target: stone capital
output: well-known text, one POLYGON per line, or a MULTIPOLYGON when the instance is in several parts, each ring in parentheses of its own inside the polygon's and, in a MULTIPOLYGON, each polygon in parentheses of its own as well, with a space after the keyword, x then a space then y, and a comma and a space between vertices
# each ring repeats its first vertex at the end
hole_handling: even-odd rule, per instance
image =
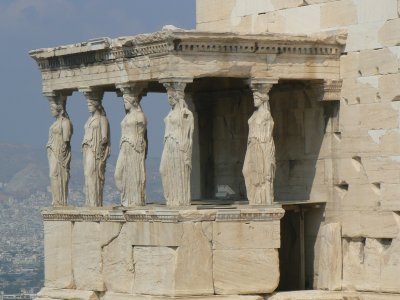
POLYGON ((47 91, 42 94, 47 98, 50 103, 60 104, 65 105, 67 98, 67 97, 72 95, 72 91, 47 91))
POLYGON ((92 88, 88 87, 83 87, 85 88, 79 88, 78 90, 85 96, 86 100, 98 101, 102 101, 104 93, 104 91, 102 90, 92 88))
POLYGON ((159 82, 163 84, 166 83, 191 83, 193 82, 193 78, 191 77, 165 77, 160 79, 159 82))
POLYGON ((323 96, 322 100, 325 101, 339 101, 340 99, 341 90, 342 84, 342 80, 325 80, 323 83, 323 96))
POLYGON ((255 98, 257 98, 256 97, 260 99, 264 102, 269 100, 269 93, 274 84, 278 84, 278 79, 274 78, 252 78, 248 80, 248 81, 250 88, 252 91, 255 98))
POLYGON ((116 87, 120 92, 121 93, 116 92, 118 96, 122 96, 129 95, 135 97, 140 97, 140 98, 146 95, 147 93, 146 89, 148 85, 148 82, 129 82, 125 83, 117 84, 116 87))
POLYGON ((276 78, 258 78, 254 77, 256 78, 250 78, 248 81, 248 83, 253 92, 255 91, 268 93, 270 89, 271 89, 273 85, 278 83, 278 79, 276 78))
POLYGON ((193 82, 193 78, 187 77, 168 77, 170 78, 165 78, 158 81, 163 84, 167 91, 167 93, 173 92, 175 91, 184 93, 187 84, 193 82))

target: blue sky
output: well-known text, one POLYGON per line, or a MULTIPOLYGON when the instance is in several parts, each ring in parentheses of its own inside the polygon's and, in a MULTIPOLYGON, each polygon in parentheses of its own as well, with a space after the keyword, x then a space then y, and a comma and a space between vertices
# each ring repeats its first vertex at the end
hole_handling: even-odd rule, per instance
MULTIPOLYGON (((28 52, 33 49, 48 47, 79 42, 98 37, 113 37, 157 31, 167 24, 172 24, 180 28, 195 29, 195 0, 148 0, 144 1, 122 0, 0 0, 0 88, 2 92, 0 98, 0 143, 11 143, 26 144, 43 147, 46 143, 48 128, 53 121, 50 113, 47 99, 42 96, 40 73, 34 60, 29 57, 28 52)), ((149 155, 159 157, 162 149, 163 119, 169 109, 166 94, 150 94, 143 99, 142 104, 149 121, 149 155)), ((68 111, 75 128, 72 145, 75 150, 79 149, 83 133, 83 126, 89 115, 84 97, 75 92, 68 102, 68 111)), ((105 93, 104 103, 110 122, 114 155, 118 148, 120 128, 119 124, 124 115, 122 99, 111 93, 105 93)))

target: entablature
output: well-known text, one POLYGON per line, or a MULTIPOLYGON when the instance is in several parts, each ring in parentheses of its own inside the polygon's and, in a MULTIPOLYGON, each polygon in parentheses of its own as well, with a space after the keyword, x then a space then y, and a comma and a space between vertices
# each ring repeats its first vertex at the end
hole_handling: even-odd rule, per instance
POLYGON ((172 77, 200 78, 205 77, 229 77, 246 78, 269 77, 280 79, 314 79, 335 80, 339 79, 339 59, 344 45, 339 35, 311 36, 299 36, 279 34, 248 35, 227 33, 217 33, 177 30, 165 30, 159 32, 112 39, 108 38, 93 39, 82 43, 34 50, 29 53, 36 61, 42 73, 43 83, 43 91, 80 89, 82 85, 91 86, 104 86, 136 81, 157 81, 172 77))

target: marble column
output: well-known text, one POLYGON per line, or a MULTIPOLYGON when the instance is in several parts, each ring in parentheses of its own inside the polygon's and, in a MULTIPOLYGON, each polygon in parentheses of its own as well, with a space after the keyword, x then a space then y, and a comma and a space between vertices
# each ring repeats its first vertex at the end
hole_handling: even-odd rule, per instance
POLYGON ((85 190, 86 200, 85 205, 91 207, 99 207, 103 205, 103 191, 105 176, 106 162, 110 154, 110 132, 109 123, 104 109, 102 105, 103 92, 89 89, 80 89, 86 99, 90 116, 85 125, 85 130, 82 144, 83 160, 85 183, 85 190))
POLYGON ((49 170, 50 184, 52 196, 52 204, 54 207, 63 206, 67 206, 68 194, 68 187, 70 175, 71 147, 70 143, 73 132, 73 128, 66 109, 66 100, 70 93, 50 92, 51 93, 43 93, 49 100, 51 112, 56 121, 49 127, 49 137, 47 145, 46 144, 49 166, 49 170))
POLYGON ((192 166, 192 152, 194 121, 193 114, 189 109, 185 100, 185 85, 193 80, 176 79, 178 80, 169 80, 161 81, 166 89, 168 96, 168 100, 171 107, 170 111, 164 120, 165 124, 164 146, 160 166, 160 171, 166 204, 171 207, 182 206, 186 206, 190 205, 191 192, 190 187, 190 178, 192 166))
POLYGON ((146 176, 145 161, 147 154, 147 119, 141 107, 140 103, 146 83, 132 83, 130 84, 120 85, 116 86, 121 90, 123 97, 126 115, 121 123, 121 131, 120 148, 115 171, 115 179, 116 185, 121 194, 121 204, 126 207, 139 206, 144 206, 146 197, 146 176))
POLYGON ((250 205, 268 205, 273 204, 274 198, 274 182, 276 165, 275 160, 275 147, 273 137, 273 132, 274 122, 271 114, 269 102, 269 93, 274 83, 277 83, 277 80, 265 79, 251 79, 250 86, 253 93, 254 105, 256 109, 248 121, 249 129, 247 148, 243 168, 243 173, 245 181, 247 196, 250 205))

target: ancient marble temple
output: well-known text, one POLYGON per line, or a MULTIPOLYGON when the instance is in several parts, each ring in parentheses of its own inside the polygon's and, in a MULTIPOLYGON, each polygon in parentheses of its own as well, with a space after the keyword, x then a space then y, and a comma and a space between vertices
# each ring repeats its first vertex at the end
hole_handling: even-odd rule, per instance
POLYGON ((181 30, 168 28, 159 32, 112 39, 106 38, 91 40, 78 44, 33 50, 29 53, 37 62, 42 75, 43 93, 49 100, 55 123, 51 125, 48 147, 53 206, 43 210, 45 238, 45 285, 37 299, 167 299, 178 297, 182 299, 260 299, 290 284, 290 272, 301 289, 306 281, 304 219, 291 218, 295 212, 317 209, 329 199, 332 186, 329 177, 313 185, 319 180, 315 173, 329 161, 327 142, 337 135, 337 110, 341 84, 339 59, 344 47, 344 35, 328 34, 311 36, 279 34, 239 34, 181 30), (152 146, 147 140, 148 121, 140 103, 147 92, 165 93, 172 110, 165 116, 165 137, 160 169, 166 205, 146 205, 146 177, 145 166, 147 149, 152 146), (88 118, 84 128, 73 128, 84 133, 82 144, 86 200, 85 207, 68 207, 68 187, 71 137, 73 120, 68 117, 66 104, 71 93, 82 93, 87 100, 88 118), (110 146, 110 126, 102 101, 105 92, 112 92, 122 96, 126 114, 121 123, 120 149, 115 175, 116 184, 121 193, 121 208, 103 208, 103 186, 110 146), (297 239, 290 235, 290 223, 298 220, 297 239), (300 252, 293 262, 291 256, 296 248, 300 252), (289 219, 282 221, 285 211, 289 219))

